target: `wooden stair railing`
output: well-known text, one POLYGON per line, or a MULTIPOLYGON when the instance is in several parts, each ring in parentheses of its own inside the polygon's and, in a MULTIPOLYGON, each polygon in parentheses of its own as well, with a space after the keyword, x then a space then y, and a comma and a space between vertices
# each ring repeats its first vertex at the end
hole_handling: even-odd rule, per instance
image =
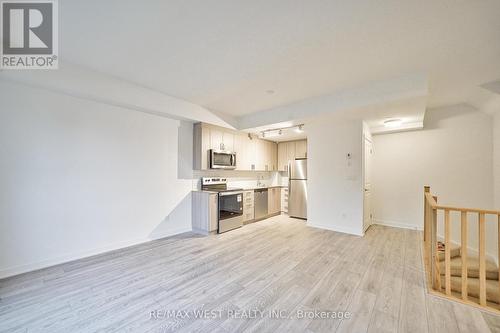
MULTIPOLYGON (((432 195, 429 186, 424 186, 424 258, 427 280, 428 284, 432 290, 450 298, 457 299, 469 304, 478 305, 484 308, 500 310, 500 269, 498 272, 494 296, 491 292, 491 279, 487 281, 491 293, 487 295, 486 241, 486 230, 487 216, 493 215, 498 228, 498 234, 496 238, 499 258, 500 258, 500 211, 443 206, 437 204, 437 197, 432 195), (476 267, 469 267, 468 255, 469 222, 468 217, 473 214, 477 214, 478 220, 478 265, 479 269, 478 280, 479 288, 478 297, 471 297, 468 289, 470 276, 470 270, 476 267), (451 259, 452 244, 451 240, 452 224, 450 217, 450 212, 458 212, 460 216, 460 229, 461 283, 460 290, 456 290, 456 283, 452 288, 451 259), (442 211, 444 230, 444 272, 440 272, 440 259, 438 247, 438 217, 442 211), (444 277, 444 283, 441 282, 444 277)), ((459 274, 455 274, 454 278, 455 283, 459 274)), ((490 261, 487 263, 491 268, 490 261)), ((458 264, 455 259, 454 264, 458 264)))

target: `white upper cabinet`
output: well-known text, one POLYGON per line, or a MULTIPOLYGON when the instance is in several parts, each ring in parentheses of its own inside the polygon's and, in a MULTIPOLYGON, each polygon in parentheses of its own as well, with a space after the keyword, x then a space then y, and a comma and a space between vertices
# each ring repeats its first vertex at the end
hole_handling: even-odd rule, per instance
POLYGON ((288 162, 294 161, 296 157, 296 152, 295 141, 289 141, 291 142, 286 142, 287 148, 287 158, 288 162))
POLYGON ((228 132, 224 132, 223 135, 223 145, 224 149, 222 150, 230 151, 234 151, 234 146, 235 134, 228 132))
POLYGON ((209 167, 209 151, 211 148, 211 136, 210 129, 202 124, 198 123, 199 124, 194 124, 193 133, 193 168, 196 170, 207 170, 209 167))
POLYGON ((194 170, 205 170, 209 169, 209 149, 231 151, 236 152, 236 170, 247 171, 287 171, 288 162, 296 158, 296 151, 298 151, 300 156, 306 156, 306 146, 304 143, 286 142, 278 144, 274 142, 263 140, 249 134, 207 124, 199 123, 194 125, 194 170))
POLYGON ((252 170, 252 165, 254 162, 254 157, 255 151, 253 143, 254 140, 250 139, 247 133, 243 133, 239 134, 234 134, 234 152, 236 152, 236 170, 252 170))
POLYGON ((288 167, 289 163, 297 158, 307 158, 307 140, 297 140, 299 141, 280 142, 278 145, 278 171, 288 171, 288 167))
POLYGON ((271 163, 272 168, 270 169, 273 171, 277 171, 278 169, 278 144, 274 142, 271 142, 271 151, 270 155, 271 163))
POLYGON ((246 165, 245 156, 245 147, 244 136, 242 135, 235 135, 234 138, 234 150, 236 153, 236 170, 245 170, 245 163, 246 165))
POLYGON ((295 158, 307 158, 307 141, 305 140, 298 140, 300 141, 295 141, 295 158))
POLYGON ((259 140, 257 138, 253 137, 247 141, 247 156, 249 163, 249 168, 246 170, 257 170, 257 144, 259 140))
POLYGON ((210 130, 210 145, 211 149, 218 150, 234 151, 234 134, 219 128, 211 127, 210 130))
POLYGON ((282 142, 278 144, 278 171, 287 171, 288 162, 287 155, 287 146, 285 142, 282 142))
POLYGON ((277 143, 265 140, 257 140, 256 145, 256 160, 257 164, 256 166, 256 170, 261 171, 277 171, 277 143))
POLYGON ((209 129, 210 137, 210 148, 216 150, 223 150, 223 131, 215 128, 211 128, 209 129))
POLYGON ((260 171, 264 171, 266 170, 267 162, 267 146, 266 141, 257 139, 255 143, 255 170, 260 171))

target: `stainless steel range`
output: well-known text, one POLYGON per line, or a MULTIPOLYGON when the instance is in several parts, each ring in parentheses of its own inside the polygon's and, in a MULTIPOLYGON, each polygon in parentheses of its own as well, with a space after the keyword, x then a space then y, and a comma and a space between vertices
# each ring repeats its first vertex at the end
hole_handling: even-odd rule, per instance
POLYGON ((232 189, 227 187, 227 179, 218 177, 202 177, 201 182, 202 186, 202 190, 218 192, 218 233, 221 233, 238 228, 243 226, 243 189, 232 189))

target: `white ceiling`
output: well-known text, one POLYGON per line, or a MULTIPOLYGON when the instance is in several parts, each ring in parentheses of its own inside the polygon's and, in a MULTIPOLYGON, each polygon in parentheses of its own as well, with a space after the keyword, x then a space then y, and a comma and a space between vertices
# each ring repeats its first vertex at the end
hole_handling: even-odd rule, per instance
POLYGON ((403 101, 399 101, 384 103, 354 110, 349 113, 356 115, 365 121, 371 130, 371 134, 376 134, 389 133, 395 131, 407 130, 422 129, 424 124, 424 119, 426 107, 426 97, 418 97, 414 98, 410 98, 403 101), (403 123, 403 125, 396 128, 385 127, 384 121, 391 119, 400 119, 403 123))
POLYGON ((475 99, 480 85, 500 79, 500 0, 420 0, 350 1, 330 0, 303 1, 299 0, 235 1, 230 0, 198 1, 181 0, 175 1, 87 0, 83 1, 60 1, 60 48, 62 60, 104 73, 195 103, 222 114, 240 116, 305 99, 362 85, 367 83, 414 73, 424 73, 429 79, 428 107, 466 102, 475 99))

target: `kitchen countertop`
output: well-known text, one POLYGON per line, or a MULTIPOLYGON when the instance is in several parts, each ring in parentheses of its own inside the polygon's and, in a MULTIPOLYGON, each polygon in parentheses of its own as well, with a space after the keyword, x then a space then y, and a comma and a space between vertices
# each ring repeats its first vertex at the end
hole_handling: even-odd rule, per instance
POLYGON ((197 190, 192 190, 192 192, 199 192, 211 194, 217 194, 220 192, 216 191, 203 190, 195 189, 197 190))
POLYGON ((245 188, 242 190, 246 191, 262 189, 269 188, 288 188, 288 186, 277 185, 273 185, 271 186, 267 186, 255 187, 245 188))
MULTIPOLYGON (((244 188, 241 190, 245 191, 249 191, 261 189, 270 188, 288 188, 288 186, 278 185, 274 185, 270 186, 254 187, 247 188, 244 188)), ((215 194, 219 193, 218 191, 202 190, 192 190, 195 192, 213 193, 215 194)))

